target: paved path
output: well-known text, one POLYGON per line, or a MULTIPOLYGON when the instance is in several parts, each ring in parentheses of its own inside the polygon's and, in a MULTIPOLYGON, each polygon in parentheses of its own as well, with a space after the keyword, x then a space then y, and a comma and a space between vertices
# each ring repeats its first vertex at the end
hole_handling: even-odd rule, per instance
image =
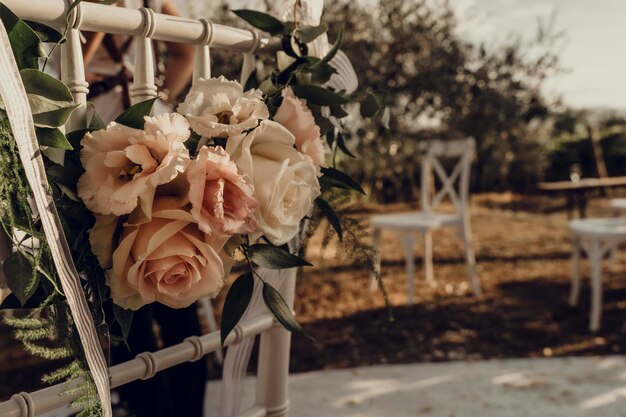
MULTIPOLYGON (((290 381, 291 417, 626 417, 626 357, 588 358, 516 359, 468 362, 450 362, 434 364, 416 364, 368 367, 344 370, 323 371, 292 375, 290 381)), ((215 416, 219 386, 218 381, 207 384, 207 417, 215 416)), ((245 403, 251 404, 254 397, 254 379, 246 379, 244 387, 245 403)), ((45 415, 48 417, 64 417, 68 415, 67 409, 45 415)))
MULTIPOLYGON (((291 417, 519 417, 592 417, 626 417, 626 357, 605 357, 598 358, 512 359, 508 360, 379 366, 342 370, 324 371, 293 375, 290 381, 291 417)), ((215 405, 219 390, 215 382, 208 386, 209 405, 215 405)), ((246 380, 245 392, 249 403, 254 395, 254 380, 246 380)), ((206 417, 215 415, 208 410, 206 417)))

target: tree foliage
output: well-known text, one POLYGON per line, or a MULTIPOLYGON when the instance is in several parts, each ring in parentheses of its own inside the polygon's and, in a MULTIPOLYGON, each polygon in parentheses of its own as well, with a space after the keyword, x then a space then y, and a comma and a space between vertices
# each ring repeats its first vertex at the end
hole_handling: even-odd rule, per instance
MULTIPOLYGON (((510 189, 525 190, 541 177, 547 161, 547 122, 553 103, 541 92, 544 82, 559 70, 556 50, 560 36, 552 31, 552 21, 540 22, 535 38, 529 39, 503 36, 503 42, 492 48, 470 42, 460 32, 458 17, 448 3, 425 0, 380 0, 366 3, 342 0, 327 3, 323 20, 331 29, 343 26, 345 39, 343 49, 351 59, 361 82, 385 97, 385 103, 390 109, 391 136, 386 136, 374 126, 357 120, 352 122, 352 134, 346 138, 350 148, 357 151, 363 159, 358 165, 346 160, 345 169, 358 179, 367 184, 379 199, 387 200, 399 195, 413 198, 419 175, 417 144, 421 140, 438 137, 475 137, 478 143, 478 163, 475 167, 473 187, 477 190, 510 189)), ((229 18, 224 8, 215 19, 229 18)), ((227 74, 238 68, 222 68, 227 74)), ((337 33, 331 30, 330 38, 334 39, 337 33)))

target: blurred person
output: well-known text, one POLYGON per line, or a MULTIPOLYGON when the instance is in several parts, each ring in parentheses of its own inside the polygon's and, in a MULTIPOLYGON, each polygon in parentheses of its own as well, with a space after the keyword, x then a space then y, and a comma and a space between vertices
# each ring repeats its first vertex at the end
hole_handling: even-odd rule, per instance
MULTIPOLYGON (((134 68, 135 47, 132 37, 89 32, 84 34, 87 40, 83 47, 86 77, 90 91, 88 98, 94 105, 99 115, 105 123, 112 121, 130 105, 130 85, 134 68)), ((154 113, 158 114, 170 111, 177 98, 185 89, 191 79, 195 49, 192 45, 164 42, 166 49, 166 63, 161 60, 158 48, 154 48, 156 60, 155 65, 159 98, 155 104, 154 113)), ((159 13, 175 16, 181 16, 171 0, 121 0, 117 5, 136 9, 148 7, 159 13)))
MULTIPOLYGON (((88 98, 94 105, 97 114, 107 124, 130 106, 130 91, 133 74, 135 49, 132 37, 98 33, 85 33, 86 39, 83 49, 86 77, 90 90, 88 98)), ((119 388, 120 397, 132 413, 138 417, 201 417, 203 413, 203 402, 206 377, 206 364, 204 358, 196 362, 183 364, 156 374, 153 378, 128 384, 119 388)), ((155 303, 137 310, 134 315, 126 346, 122 344, 112 348, 112 359, 116 364, 133 359, 138 354, 145 351, 155 351, 160 347, 152 325, 157 322, 164 347, 182 342, 188 336, 200 334, 200 327, 195 304, 187 308, 175 310, 155 303)), ((162 66, 159 50, 155 46, 155 65, 159 98, 155 103, 154 115, 171 111, 178 97, 184 90, 191 79, 195 50, 193 46, 168 42, 164 42, 166 49, 166 63, 162 66)), ((158 13, 180 16, 171 0, 121 0, 117 6, 138 9, 146 6, 158 13)), ((119 328, 116 334, 122 334, 119 328)))

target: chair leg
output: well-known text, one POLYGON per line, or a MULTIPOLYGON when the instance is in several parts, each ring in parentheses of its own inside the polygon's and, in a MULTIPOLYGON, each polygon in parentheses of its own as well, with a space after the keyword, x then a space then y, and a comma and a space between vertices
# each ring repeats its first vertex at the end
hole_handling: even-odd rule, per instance
POLYGON ((432 233, 429 229, 423 232, 423 245, 424 255, 423 262, 424 274, 426 281, 431 287, 435 287, 436 283, 434 278, 433 267, 433 256, 432 237, 432 233))
MULTIPOLYGON (((380 234, 381 232, 379 228, 373 228, 373 234, 372 247, 374 252, 375 262, 374 268, 378 271, 378 274, 380 274, 381 268, 381 254, 379 246, 380 246, 380 234)), ((376 273, 372 272, 370 276, 369 288, 372 293, 378 289, 378 281, 376 277, 376 273)))
MULTIPOLYGON (((620 244, 616 244, 610 251, 609 256, 609 268, 611 271, 615 271, 617 260, 617 253, 619 245, 620 244)), ((616 218, 620 216, 620 211, 615 209, 614 213, 614 217, 616 218)))
POLYGON ((570 306, 577 306, 580 291, 581 271, 581 243, 579 237, 574 237, 572 243, 573 247, 572 252, 572 260, 573 266, 571 280, 571 287, 570 291, 569 302, 570 306))
POLYGON ((407 299, 409 305, 413 304, 414 298, 415 286, 415 282, 414 253, 413 255, 414 245, 413 237, 411 234, 407 234, 404 239, 405 247, 406 268, 407 288, 407 299))
MULTIPOLYGON (((261 415, 269 417, 287 417, 289 408, 288 384, 291 337, 291 333, 283 328, 280 324, 276 323, 271 329, 261 334, 259 344, 258 365, 256 389, 256 404, 266 409, 266 413, 261 415)), ((285 280, 281 286, 283 298, 289 309, 293 308, 296 274, 296 268, 285 271, 285 280)))
POLYGON ((595 238, 592 243, 591 252, 589 255, 591 262, 591 308, 590 323, 589 327, 592 332, 598 331, 600 327, 602 308, 602 291, 601 272, 602 252, 600 246, 600 242, 595 238))
POLYGON ((468 224, 464 224, 461 231, 465 252, 466 261, 470 278, 470 282, 475 296, 482 296, 482 291, 481 284, 477 274, 476 267, 476 263, 475 252, 474 252, 472 239, 471 230, 468 224))

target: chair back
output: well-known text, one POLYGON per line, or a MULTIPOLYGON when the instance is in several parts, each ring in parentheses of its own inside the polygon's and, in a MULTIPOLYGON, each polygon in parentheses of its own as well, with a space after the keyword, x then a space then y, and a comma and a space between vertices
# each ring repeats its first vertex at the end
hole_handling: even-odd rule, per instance
MULTIPOLYGON (((83 1, 76 5, 66 20, 66 12, 73 0, 3 0, 4 4, 21 18, 41 22, 60 29, 68 25, 66 40, 61 46, 61 78, 70 90, 78 107, 73 113, 66 126, 68 132, 87 127, 87 95, 90 89, 86 79, 79 31, 95 31, 135 37, 136 46, 133 84, 130 89, 131 102, 136 103, 158 96, 155 81, 153 39, 197 45, 193 81, 211 76, 210 47, 228 49, 244 54, 240 81, 243 86, 255 67, 255 54, 260 53, 274 53, 277 48, 256 32, 215 24, 205 19, 195 20, 162 15, 148 8, 128 9, 83 1)), ((263 309, 259 314, 238 325, 226 340, 225 345, 234 345, 261 334, 256 399, 254 406, 237 415, 285 417, 288 409, 287 382, 289 364, 290 334, 279 325, 267 310, 263 309)), ((146 352, 127 362, 110 368, 111 387, 117 387, 135 380, 151 378, 157 372, 187 361, 192 361, 218 349, 220 345, 219 331, 198 337, 192 336, 180 344, 155 352, 146 352)), ((31 393, 20 393, 0 404, 0 416, 11 417, 38 415, 70 404, 75 398, 64 383, 31 393)), ((273 279, 276 288, 281 288, 283 297, 289 304, 293 304, 295 281, 295 270, 265 272, 268 279, 273 279)))
POLYGON ((429 213, 435 212, 447 197, 451 202, 458 214, 466 215, 469 198, 469 185, 471 164, 475 154, 475 141, 472 137, 467 139, 443 141, 444 140, 432 140, 424 142, 419 146, 422 153, 420 202, 422 211, 429 213), (447 161, 454 161, 452 171, 446 171, 447 161))

